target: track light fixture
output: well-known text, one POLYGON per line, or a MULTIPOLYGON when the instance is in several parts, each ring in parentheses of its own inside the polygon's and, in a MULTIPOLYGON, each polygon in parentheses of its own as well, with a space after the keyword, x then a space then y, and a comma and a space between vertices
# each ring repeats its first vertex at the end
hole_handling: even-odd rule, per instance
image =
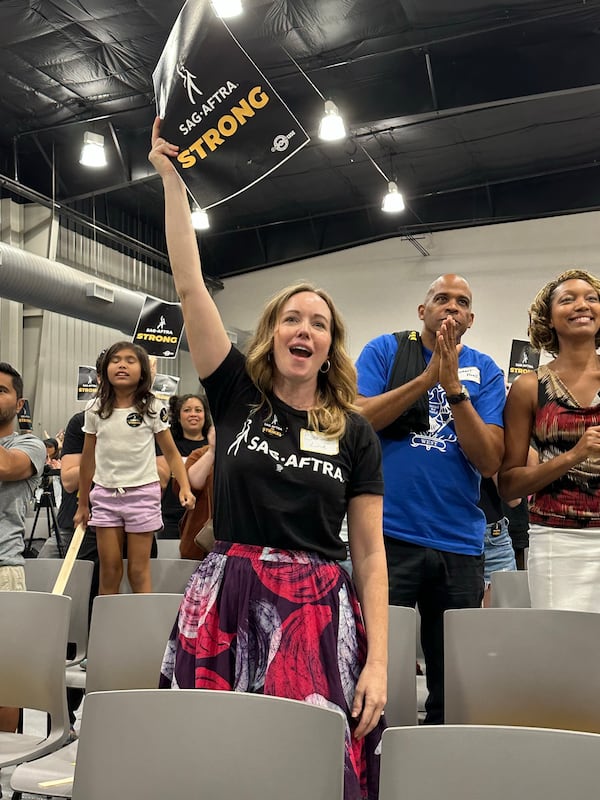
POLYGON ((388 191, 383 198, 381 209, 387 213, 397 213, 402 212, 405 208, 405 206, 402 194, 399 192, 398 187, 395 181, 390 181, 388 184, 388 191))
POLYGON ((104 136, 87 131, 84 131, 83 145, 80 156, 79 163, 85 166, 93 168, 99 168, 107 165, 104 143, 104 136))
POLYGON ((396 181, 390 181, 388 177, 360 142, 357 142, 357 144, 380 174, 386 181, 388 185, 388 191, 383 198, 382 203, 381 210, 387 213, 397 213, 402 212, 405 208, 404 200, 402 195, 399 191, 396 181))
POLYGON ((207 212, 203 210, 196 204, 194 204, 191 213, 192 224, 195 230, 206 230, 210 228, 210 223, 209 218, 207 212))
POLYGON ((334 141, 346 138, 346 131, 343 119, 340 115, 336 104, 330 100, 326 100, 324 108, 324 115, 321 120, 319 127, 318 135, 321 140, 328 141, 334 141))
POLYGON ((284 48, 282 48, 290 60, 324 102, 324 115, 321 120, 319 125, 318 134, 319 139, 326 141, 334 141, 344 139, 347 135, 344 122, 335 103, 331 100, 326 100, 323 94, 289 52, 284 48))
POLYGON ((212 5, 217 16, 221 18, 228 18, 237 16, 241 14, 243 10, 241 0, 212 0, 212 5))

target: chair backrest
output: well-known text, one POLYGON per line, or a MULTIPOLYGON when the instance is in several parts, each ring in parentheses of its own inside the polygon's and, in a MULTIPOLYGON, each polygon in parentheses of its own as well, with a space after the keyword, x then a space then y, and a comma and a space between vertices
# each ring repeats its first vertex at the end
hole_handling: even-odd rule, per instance
POLYGON ((391 726, 404 725, 415 725, 417 721, 416 678, 416 609, 394 606, 389 606, 388 662, 388 699, 385 710, 387 724, 391 726))
MULTIPOLYGON (((94 565, 92 561, 75 560, 63 594, 72 598, 68 641, 75 644, 76 650, 70 659, 71 663, 80 661, 86 656, 88 637, 89 598, 94 565)), ((62 559, 37 559, 25 559, 25 577, 27 589, 32 591, 51 593, 63 563, 62 559)))
POLYGON ((415 608, 416 616, 416 649, 417 659, 424 660, 424 655, 422 647, 421 638, 421 616, 418 607, 415 608))
MULTIPOLYGON (((151 567, 152 593, 183 593, 190 577, 201 561, 176 558, 171 559, 158 558, 150 560, 151 567)), ((127 558, 123 563, 123 577, 120 587, 120 594, 131 593, 132 592, 127 576, 127 558)))
POLYGON ((72 800, 103 800, 107 797, 126 797, 130 800, 162 800, 167 796, 274 800, 341 800, 343 794, 344 740, 346 721, 340 712, 297 701, 247 693, 198 690, 144 690, 123 692, 103 692, 87 695, 81 729, 72 800))
POLYGON ((182 594, 156 594, 105 595, 94 598, 88 653, 86 680, 86 691, 154 688, 158 686, 161 665, 167 642, 175 621, 182 594))
POLYGON ((517 725, 600 732, 600 614, 583 612, 535 609, 463 609, 447 611, 444 616, 445 718, 448 724, 517 725))
POLYGON ((533 800, 588 800, 596 795, 598 783, 597 765, 600 754, 600 738, 597 734, 530 728, 443 725, 395 728, 389 728, 383 733, 379 800, 440 800, 464 800, 468 798, 484 798, 488 800, 506 800, 510 798, 533 800))
POLYGON ((47 744, 65 738, 69 729, 65 684, 65 656, 70 615, 71 599, 67 596, 28 591, 24 592, 0 592, 0 706, 30 708, 50 714, 51 726, 47 744))
POLYGON ((180 543, 179 539, 157 539, 157 548, 158 558, 179 559, 180 557, 180 543))
POLYGON ((528 581, 528 572, 524 570, 513 571, 493 572, 491 576, 491 607, 498 608, 530 608, 531 604, 528 581))

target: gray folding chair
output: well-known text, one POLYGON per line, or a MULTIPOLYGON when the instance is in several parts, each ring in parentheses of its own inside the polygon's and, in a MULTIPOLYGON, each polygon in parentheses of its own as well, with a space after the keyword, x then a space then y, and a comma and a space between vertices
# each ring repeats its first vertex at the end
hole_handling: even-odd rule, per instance
POLYGON ((589 800, 598 794, 598 760, 600 756, 600 737, 596 734, 534 728, 452 725, 390 728, 384 732, 382 741, 381 774, 379 800, 464 800, 468 798, 484 798, 488 800, 566 800, 589 800))
POLYGON ((345 717, 337 711, 297 701, 268 696, 231 692, 196 690, 141 690, 122 692, 102 692, 88 695, 83 718, 73 791, 73 800, 106 800, 107 796, 132 800, 163 800, 167 797, 237 798, 241 800, 341 800, 343 792, 345 717), (114 735, 116 719, 118 723, 118 735, 114 735))
POLYGON ((65 683, 65 656, 70 615, 71 598, 65 596, 26 591, 28 592, 0 592, 0 706, 34 709, 49 714, 49 735, 0 732, 0 767, 17 764, 37 758, 60 747, 67 737, 69 730, 65 683))
MULTIPOLYGON (((150 560, 152 581, 152 593, 183 593, 192 574, 197 568, 201 562, 196 560, 173 558, 158 558, 150 560)), ((131 588, 127 576, 127 559, 125 559, 123 577, 120 587, 120 594, 131 593, 131 588)))
MULTIPOLYGON (((425 705, 428 695, 425 674, 416 675, 417 711, 418 719, 424 719, 426 714, 425 709, 425 705)), ((421 617, 418 607, 415 609, 416 613, 416 656, 422 671, 426 671, 425 659, 422 647, 421 638, 421 617)))
MULTIPOLYGON (((154 688, 158 686, 161 664, 167 641, 175 621, 182 595, 162 593, 97 596, 94 601, 88 651, 87 672, 79 671, 84 676, 87 692, 141 688, 154 688)), ((17 767, 11 776, 11 786, 15 791, 44 795, 51 794, 58 797, 72 797, 74 764, 78 756, 78 742, 75 741, 46 757, 17 767)), ((86 695, 81 719, 87 714, 88 699, 86 695)), ((120 732, 121 718, 120 713, 113 722, 118 719, 120 732)))
POLYGON ((181 593, 162 593, 100 596, 94 599, 88 654, 86 688, 87 692, 135 688, 157 688, 159 679, 161 663, 169 636, 173 627, 182 597, 181 593))
POLYGON ((388 698, 385 709, 386 719, 389 726, 406 725, 415 725, 417 720, 416 677, 416 609, 394 606, 389 606, 388 659, 388 698))
POLYGON ((180 539, 157 539, 157 550, 158 558, 163 559, 165 558, 170 559, 180 559, 180 539))
MULTIPOLYGON (((68 637, 68 642, 75 645, 75 652, 68 661, 67 665, 78 664, 86 657, 88 634, 89 598, 94 564, 90 561, 76 560, 66 585, 64 594, 72 598, 71 609, 71 614, 68 637)), ((51 592, 63 563, 63 559, 26 559, 24 568, 27 589, 31 591, 44 592, 51 592)))
POLYGON ((492 573, 491 580, 490 607, 497 608, 531 608, 531 602, 528 581, 528 574, 527 570, 520 570, 518 571, 505 571, 492 573))
POLYGON ((495 609, 467 609, 447 611, 444 616, 445 706, 445 723, 454 724, 517 725, 600 732, 600 614, 583 612, 535 609, 495 609))

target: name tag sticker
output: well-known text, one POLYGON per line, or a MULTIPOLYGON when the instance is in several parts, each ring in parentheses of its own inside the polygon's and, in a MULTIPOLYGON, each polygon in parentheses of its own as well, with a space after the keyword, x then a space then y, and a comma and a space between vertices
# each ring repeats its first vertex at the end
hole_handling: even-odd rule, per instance
POLYGON ((480 370, 476 367, 466 367, 460 368, 459 366, 458 372, 458 376, 460 381, 470 381, 477 384, 481 384, 480 370))
POLYGON ((332 456, 339 454, 339 438, 333 439, 326 438, 321 434, 317 432, 305 429, 301 429, 300 434, 300 446, 301 450, 318 454, 332 456))

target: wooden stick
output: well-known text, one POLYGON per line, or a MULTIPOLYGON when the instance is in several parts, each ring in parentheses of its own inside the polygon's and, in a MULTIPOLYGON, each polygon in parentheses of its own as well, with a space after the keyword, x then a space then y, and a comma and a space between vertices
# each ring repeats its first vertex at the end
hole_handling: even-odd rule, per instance
POLYGON ((53 594, 63 594, 74 564, 81 546, 82 541, 85 534, 86 529, 83 525, 78 525, 75 531, 52 591, 53 594))

